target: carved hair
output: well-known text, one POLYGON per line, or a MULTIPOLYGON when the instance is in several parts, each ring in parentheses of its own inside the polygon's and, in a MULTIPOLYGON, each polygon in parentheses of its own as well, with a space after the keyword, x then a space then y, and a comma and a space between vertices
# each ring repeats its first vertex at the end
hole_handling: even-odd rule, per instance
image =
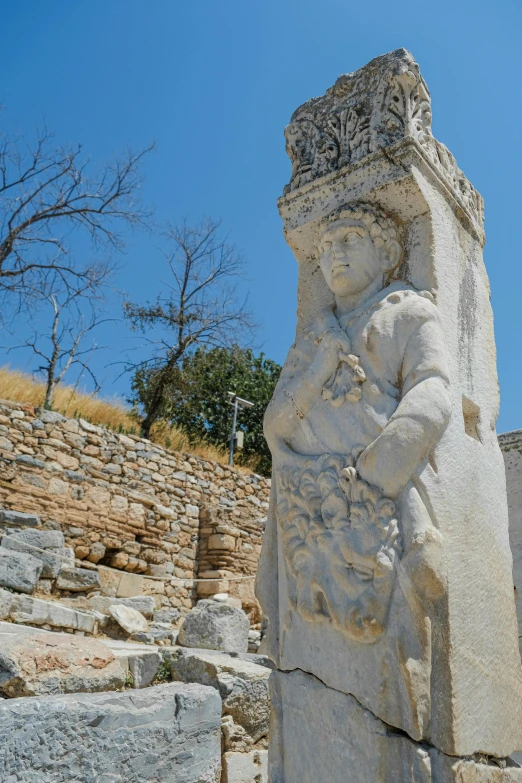
POLYGON ((335 221, 347 218, 359 221, 365 226, 373 240, 374 246, 379 249, 384 247, 386 256, 390 261, 386 271, 390 273, 399 265, 403 249, 401 238, 402 231, 398 223, 384 212, 380 207, 364 202, 356 203, 342 205, 320 221, 318 232, 318 247, 327 228, 335 221))

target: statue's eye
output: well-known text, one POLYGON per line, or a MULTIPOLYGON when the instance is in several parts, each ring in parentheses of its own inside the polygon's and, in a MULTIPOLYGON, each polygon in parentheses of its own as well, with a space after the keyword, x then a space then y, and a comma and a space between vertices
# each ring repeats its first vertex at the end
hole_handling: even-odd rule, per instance
POLYGON ((332 245, 332 242, 328 241, 322 243, 322 250, 323 252, 327 252, 331 249, 332 245))

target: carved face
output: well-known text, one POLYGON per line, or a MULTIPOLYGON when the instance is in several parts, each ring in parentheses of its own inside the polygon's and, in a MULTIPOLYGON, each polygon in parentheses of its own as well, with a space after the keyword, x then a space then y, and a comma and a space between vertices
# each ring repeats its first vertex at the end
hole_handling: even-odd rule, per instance
POLYGON ((323 234, 319 243, 320 265, 329 288, 338 296, 344 296, 357 293, 364 290, 378 277, 382 277, 387 264, 384 248, 376 248, 373 240, 367 228, 358 220, 349 217, 336 220, 329 224, 323 234))
POLYGON ((311 622, 326 622, 360 643, 372 643, 384 632, 394 582, 395 564, 402 550, 394 504, 361 479, 348 479, 342 475, 346 458, 327 454, 307 461, 301 469, 281 471, 278 477, 278 499, 277 514, 282 536, 283 551, 289 574, 289 594, 294 607, 304 620, 311 622))

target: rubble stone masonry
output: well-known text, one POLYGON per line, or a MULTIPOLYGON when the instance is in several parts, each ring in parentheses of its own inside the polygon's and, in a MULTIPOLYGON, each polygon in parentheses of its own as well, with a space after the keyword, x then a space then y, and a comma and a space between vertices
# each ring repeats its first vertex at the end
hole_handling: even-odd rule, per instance
MULTIPOLYGON (((67 419, 59 414, 0 400, 0 508, 36 513, 46 527, 61 527, 77 559, 84 562, 109 566, 120 571, 164 578, 165 599, 183 613, 193 606, 197 593, 191 583, 180 584, 178 580, 212 576, 207 572, 224 571, 223 576, 255 574, 268 502, 270 480, 190 455, 170 452, 160 446, 136 436, 119 434, 80 419, 67 419)), ((200 595, 228 591, 216 589, 227 585, 200 586, 200 595)), ((230 594, 240 595, 239 581, 230 594)), ((251 584, 245 591, 253 597, 251 584)))

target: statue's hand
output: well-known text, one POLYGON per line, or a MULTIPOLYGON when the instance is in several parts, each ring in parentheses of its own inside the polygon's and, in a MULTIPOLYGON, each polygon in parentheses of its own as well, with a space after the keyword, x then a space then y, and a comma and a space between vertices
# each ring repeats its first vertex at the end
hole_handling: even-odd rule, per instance
POLYGON ((315 355, 310 366, 310 371, 321 388, 335 372, 341 361, 348 361, 351 357, 351 347, 348 339, 344 332, 340 329, 327 329, 315 339, 318 345, 315 355))
POLYGON ((378 466, 375 452, 371 445, 363 451, 357 460, 356 465, 356 470, 360 477, 369 484, 375 486, 387 497, 392 498, 396 498, 407 482, 409 477, 406 478, 396 464, 392 460, 388 465, 386 470, 382 470, 382 465, 378 466))

